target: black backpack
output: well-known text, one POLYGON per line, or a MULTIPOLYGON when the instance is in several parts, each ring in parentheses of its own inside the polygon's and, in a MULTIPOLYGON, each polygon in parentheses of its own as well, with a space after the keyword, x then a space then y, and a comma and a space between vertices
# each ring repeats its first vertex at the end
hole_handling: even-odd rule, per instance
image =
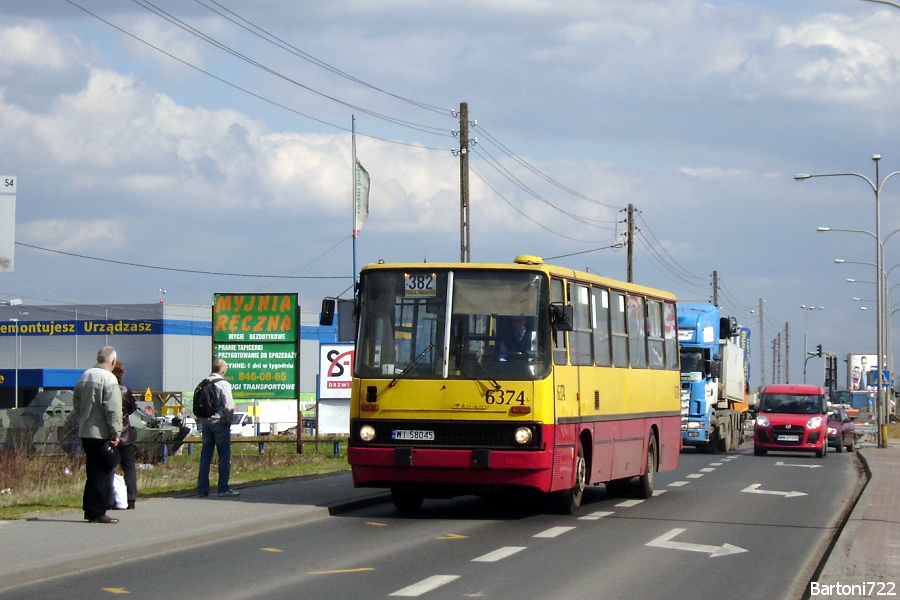
POLYGON ((193 399, 193 413, 195 417, 208 418, 216 414, 219 404, 218 395, 215 384, 218 379, 205 379, 195 388, 193 399))

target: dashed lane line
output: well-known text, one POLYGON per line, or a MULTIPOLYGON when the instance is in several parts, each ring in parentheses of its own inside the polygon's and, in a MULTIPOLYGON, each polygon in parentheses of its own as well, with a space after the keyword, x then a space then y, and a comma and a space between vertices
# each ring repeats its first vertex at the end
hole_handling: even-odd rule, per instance
POLYGON ((397 597, 417 597, 440 587, 458 579, 460 575, 436 575, 427 578, 417 583, 392 593, 388 596, 397 597))
POLYGON ((553 538, 557 537, 562 534, 575 529, 575 527, 567 526, 557 526, 544 531, 534 535, 533 538, 553 538))
POLYGON ((506 546, 479 557, 472 559, 472 562, 496 562, 521 551, 526 549, 526 547, 516 546, 506 546))

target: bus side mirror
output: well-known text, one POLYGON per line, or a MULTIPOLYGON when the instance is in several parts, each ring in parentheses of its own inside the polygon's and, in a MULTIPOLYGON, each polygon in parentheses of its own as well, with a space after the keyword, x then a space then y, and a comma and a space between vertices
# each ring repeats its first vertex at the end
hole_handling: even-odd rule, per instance
POLYGON ((574 311, 572 305, 564 305, 560 303, 555 303, 550 305, 550 324, 553 329, 559 331, 573 331, 574 311))
POLYGON ((721 375, 721 362, 714 360, 710 362, 709 367, 709 371, 712 378, 718 379, 721 375))
POLYGON ((332 326, 334 321, 334 316, 336 308, 336 299, 332 298, 323 299, 320 316, 320 326, 332 326))

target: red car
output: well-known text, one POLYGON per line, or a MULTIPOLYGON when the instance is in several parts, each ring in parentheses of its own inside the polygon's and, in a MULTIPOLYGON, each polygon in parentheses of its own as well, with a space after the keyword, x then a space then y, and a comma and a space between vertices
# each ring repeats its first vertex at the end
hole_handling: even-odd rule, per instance
POLYGON ((828 451, 827 428, 827 403, 825 390, 819 386, 805 385, 780 384, 765 387, 759 395, 758 415, 754 424, 754 455, 763 456, 770 450, 814 452, 818 458, 824 458, 828 451))
POLYGON ((829 409, 828 415, 827 432, 828 444, 834 448, 838 453, 842 452, 845 447, 848 452, 853 452, 855 448, 855 426, 850 416, 843 406, 839 405, 832 405, 829 409))

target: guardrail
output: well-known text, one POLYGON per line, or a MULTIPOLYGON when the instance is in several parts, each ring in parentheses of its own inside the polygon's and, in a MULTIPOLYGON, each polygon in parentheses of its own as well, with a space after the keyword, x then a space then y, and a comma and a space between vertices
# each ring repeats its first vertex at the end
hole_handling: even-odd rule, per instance
MULTIPOLYGON (((346 439, 325 439, 321 440, 317 439, 310 440, 306 439, 299 441, 295 438, 286 437, 282 439, 278 436, 231 436, 231 445, 254 443, 258 445, 258 453, 261 455, 265 453, 265 444, 293 444, 297 446, 297 454, 303 454, 303 446, 313 445, 313 450, 314 454, 319 454, 319 448, 320 444, 327 446, 331 445, 334 456, 339 456, 341 452, 340 448, 342 442, 346 443, 346 439)), ((189 456, 194 453, 194 445, 202 445, 202 437, 196 436, 192 436, 184 438, 183 443, 187 449, 186 451, 189 456)))

